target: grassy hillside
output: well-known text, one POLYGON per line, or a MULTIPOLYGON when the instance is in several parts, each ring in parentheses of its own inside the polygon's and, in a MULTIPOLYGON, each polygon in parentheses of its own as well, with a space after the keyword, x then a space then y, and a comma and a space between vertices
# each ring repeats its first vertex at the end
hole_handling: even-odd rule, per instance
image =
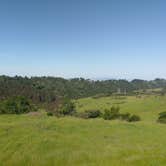
POLYGON ((166 160, 165 156, 166 152, 166 132, 165 134, 166 125, 156 123, 157 115, 160 112, 166 110, 166 97, 157 97, 153 96, 149 97, 145 96, 141 98, 131 97, 117 99, 109 97, 107 98, 93 99, 89 98, 83 99, 77 101, 77 106, 79 110, 100 108, 103 109, 119 103, 121 107, 121 112, 132 112, 140 115, 143 120, 141 122, 131 123, 120 121, 105 121, 101 119, 88 120, 68 117, 64 118, 49 117, 44 114, 12 115, 0 115, 0 166, 51 166, 55 165, 60 166, 111 166, 109 165, 118 166, 159 166, 165 166, 166 160))
POLYGON ((75 101, 76 105, 78 111, 82 111, 92 109, 98 109, 102 111, 105 111, 103 110, 109 108, 112 106, 119 106, 121 112, 127 112, 135 114, 140 115, 143 121, 156 121, 157 117, 158 117, 158 113, 163 112, 161 111, 166 111, 166 97, 164 96, 154 96, 156 95, 150 96, 147 95, 147 96, 143 95, 145 96, 135 97, 137 96, 118 97, 104 97, 96 99, 92 98, 85 98, 75 101))

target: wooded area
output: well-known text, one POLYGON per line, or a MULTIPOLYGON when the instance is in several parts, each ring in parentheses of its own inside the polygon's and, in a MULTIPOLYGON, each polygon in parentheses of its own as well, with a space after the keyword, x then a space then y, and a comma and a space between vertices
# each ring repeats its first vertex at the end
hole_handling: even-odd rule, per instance
POLYGON ((143 90, 159 88, 165 88, 166 86, 166 80, 162 79, 156 79, 152 81, 148 81, 136 79, 131 81, 123 80, 109 80, 97 81, 86 79, 80 78, 68 79, 52 77, 30 77, 32 78, 16 76, 14 77, 4 76, 0 76, 0 99, 5 99, 9 97, 16 96, 24 96, 28 98, 37 103, 43 102, 42 103, 46 102, 50 103, 56 101, 58 97, 67 97, 73 99, 98 95, 110 95, 114 93, 118 93, 125 94, 133 93, 136 90, 143 90))

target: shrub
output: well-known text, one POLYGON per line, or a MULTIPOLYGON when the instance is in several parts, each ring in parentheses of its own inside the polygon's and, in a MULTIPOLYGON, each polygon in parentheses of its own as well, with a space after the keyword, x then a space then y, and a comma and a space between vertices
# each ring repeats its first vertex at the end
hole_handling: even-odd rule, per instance
POLYGON ((87 110, 87 111, 79 113, 76 115, 79 117, 87 119, 90 118, 97 118, 101 116, 101 112, 98 110, 87 110))
POLYGON ((158 121, 160 123, 166 124, 166 118, 159 118, 158 121))
POLYGON ((48 117, 49 116, 53 116, 53 113, 51 112, 47 112, 48 117))
POLYGON ((64 115, 64 116, 67 115, 74 115, 76 112, 75 108, 75 104, 68 99, 65 99, 62 103, 58 110, 57 114, 64 115))
POLYGON ((0 107, 0 113, 5 114, 19 114, 26 113, 34 111, 38 111, 37 110, 34 106, 35 105, 31 104, 29 100, 24 97, 14 97, 10 98, 1 102, 0 107))
POLYGON ((125 120, 129 122, 134 122, 139 121, 141 120, 139 116, 137 115, 130 115, 130 113, 120 114, 119 111, 120 110, 119 107, 113 107, 109 110, 107 109, 105 110, 103 115, 103 119, 107 120, 111 120, 118 119, 125 120))
POLYGON ((166 112, 162 112, 158 114, 160 115, 159 116, 162 118, 166 118, 166 112))
POLYGON ((110 110, 106 109, 104 112, 103 117, 105 120, 109 120, 118 119, 120 117, 120 113, 119 112, 120 108, 118 107, 111 107, 111 108, 110 110))
POLYGON ((120 114, 121 121, 122 120, 130 121, 129 120, 131 115, 129 114, 131 113, 123 113, 125 114, 120 114))
POLYGON ((95 118, 100 117, 101 113, 99 110, 88 110, 84 112, 88 115, 88 118, 95 118))
POLYGON ((161 112, 159 115, 158 122, 161 123, 166 123, 166 112, 161 112))
POLYGON ((110 120, 111 118, 111 111, 107 109, 104 110, 103 118, 106 120, 110 120))
POLYGON ((142 119, 137 115, 133 115, 129 117, 131 118, 128 119, 129 122, 133 122, 140 121, 142 119))

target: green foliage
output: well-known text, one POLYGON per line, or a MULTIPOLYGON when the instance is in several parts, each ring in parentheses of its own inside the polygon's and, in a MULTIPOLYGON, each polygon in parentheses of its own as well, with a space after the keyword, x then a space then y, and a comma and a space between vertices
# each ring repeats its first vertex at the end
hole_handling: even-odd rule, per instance
POLYGON ((136 122, 141 120, 141 118, 137 115, 131 115, 129 119, 127 120, 130 122, 136 122))
POLYGON ((137 115, 130 115, 130 113, 126 113, 122 114, 119 113, 120 108, 118 107, 111 107, 110 111, 109 109, 105 109, 103 116, 103 119, 108 120, 113 120, 117 119, 124 120, 130 122, 134 122, 139 121, 141 120, 139 116, 137 115))
POLYGON ((115 97, 113 96, 108 97, 104 97, 97 99, 89 98, 85 98, 76 100, 76 109, 78 112, 82 112, 85 110, 98 110, 98 109, 104 112, 105 109, 111 109, 109 108, 113 105, 119 105, 120 109, 121 107, 120 114, 123 113, 123 114, 127 113, 130 113, 131 115, 135 114, 140 116, 141 117, 141 121, 148 120, 148 121, 151 120, 155 121, 157 120, 159 116, 158 114, 164 110, 165 110, 166 106, 166 96, 154 95, 141 95, 141 98, 137 98, 136 96, 126 96, 126 99, 123 100, 119 99, 115 99, 115 97), (122 104, 118 104, 116 103, 120 103, 123 102, 122 104), (79 107, 80 104, 83 107, 79 107))
POLYGON ((166 112, 162 112, 158 114, 160 115, 158 116, 166 118, 166 112))
POLYGON ((86 111, 78 113, 77 112, 77 116, 85 119, 93 118, 97 118, 101 116, 101 112, 98 110, 86 110, 86 111))
POLYGON ((99 98, 103 96, 109 96, 109 95, 117 93, 122 95, 131 94, 132 94, 134 90, 146 89, 161 88, 166 87, 166 80, 160 79, 158 79, 151 81, 138 80, 138 79, 132 81, 122 80, 112 80, 98 81, 94 81, 87 79, 80 78, 68 79, 59 78, 51 77, 32 77, 30 78, 17 76, 13 77, 4 76, 0 76, 0 99, 5 99, 9 97, 16 96, 25 96, 29 99, 38 104, 43 103, 48 103, 50 106, 50 103, 54 103, 56 102, 58 97, 68 97, 74 99, 86 97, 94 96, 94 98, 99 98))
POLYGON ((70 100, 68 99, 64 99, 64 100, 58 110, 58 113, 65 116, 66 115, 74 115, 76 112, 75 108, 75 104, 70 100))
POLYGON ((24 97, 12 97, 8 99, 1 102, 0 105, 0 113, 3 114, 18 114, 27 113, 33 111, 37 111, 35 107, 28 101, 30 100, 28 100, 24 97))
POLYGON ((47 112, 48 117, 49 116, 53 116, 53 113, 51 112, 47 112))
POLYGON ((158 122, 162 123, 166 123, 166 112, 163 112, 159 113, 159 115, 158 122))
POLYGON ((110 111, 109 109, 105 109, 103 116, 103 117, 105 120, 109 120, 118 119, 120 117, 120 113, 119 112, 120 108, 118 107, 113 107, 115 106, 111 107, 110 111))
POLYGON ((131 113, 123 113, 125 114, 120 114, 120 119, 122 120, 129 121, 131 115, 129 114, 131 113))
POLYGON ((101 112, 98 110, 88 110, 84 112, 88 115, 88 118, 96 118, 101 116, 101 112))

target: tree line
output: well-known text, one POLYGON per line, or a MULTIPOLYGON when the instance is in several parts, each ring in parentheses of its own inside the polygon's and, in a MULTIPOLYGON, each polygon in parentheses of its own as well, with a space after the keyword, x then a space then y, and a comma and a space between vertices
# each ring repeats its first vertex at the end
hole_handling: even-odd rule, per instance
POLYGON ((101 94, 106 95, 110 95, 114 93, 127 94, 133 93, 136 90, 143 90, 157 88, 163 88, 163 90, 166 86, 166 80, 164 79, 157 79, 150 81, 136 79, 131 81, 125 80, 103 80, 101 81, 97 80, 97 81, 81 78, 68 79, 53 77, 29 77, 31 78, 18 76, 13 77, 5 76, 0 76, 0 99, 5 99, 9 97, 16 96, 24 96, 32 100, 33 102, 38 103, 48 103, 57 102, 59 98, 67 97, 71 99, 93 96, 101 94))

